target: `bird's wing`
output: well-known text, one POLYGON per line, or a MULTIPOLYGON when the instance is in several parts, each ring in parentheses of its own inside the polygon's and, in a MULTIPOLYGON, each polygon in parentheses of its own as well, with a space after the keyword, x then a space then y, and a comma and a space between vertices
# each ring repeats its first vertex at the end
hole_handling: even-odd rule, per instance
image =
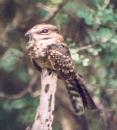
POLYGON ((48 58, 54 70, 58 73, 59 77, 62 77, 66 84, 66 87, 71 100, 71 102, 76 113, 76 114, 80 115, 80 114, 84 113, 84 108, 82 99, 81 95, 82 96, 78 90, 75 82, 76 74, 74 69, 74 65, 71 58, 69 57, 71 56, 66 56, 64 55, 60 52, 55 50, 51 50, 49 55, 48 58))
POLYGON ((86 83, 85 85, 81 77, 76 73, 75 68, 75 67, 70 56, 69 55, 65 55, 59 51, 55 50, 50 50, 48 58, 51 64, 53 69, 57 72, 59 76, 63 78, 63 79, 66 83, 66 86, 72 102, 72 104, 77 114, 80 114, 84 112, 84 107, 86 107, 90 109, 95 109, 97 108, 94 102, 86 88, 86 83))
POLYGON ((53 49, 49 51, 49 53, 48 58, 51 64, 53 69, 57 72, 66 80, 67 78, 67 80, 71 78, 73 79, 74 77, 72 76, 75 76, 75 72, 74 71, 75 67, 70 56, 65 55, 59 51, 55 50, 53 50, 53 49))

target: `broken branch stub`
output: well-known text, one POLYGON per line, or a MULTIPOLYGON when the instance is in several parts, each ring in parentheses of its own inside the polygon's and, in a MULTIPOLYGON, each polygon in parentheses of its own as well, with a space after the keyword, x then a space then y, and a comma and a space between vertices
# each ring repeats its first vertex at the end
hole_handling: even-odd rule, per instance
POLYGON ((45 69, 42 71, 41 78, 41 90, 40 101, 40 105, 38 107, 36 114, 35 120, 33 125, 32 130, 52 130, 53 114, 54 109, 55 105, 55 95, 57 83, 57 75, 56 73, 51 71, 51 73, 49 70, 45 69))

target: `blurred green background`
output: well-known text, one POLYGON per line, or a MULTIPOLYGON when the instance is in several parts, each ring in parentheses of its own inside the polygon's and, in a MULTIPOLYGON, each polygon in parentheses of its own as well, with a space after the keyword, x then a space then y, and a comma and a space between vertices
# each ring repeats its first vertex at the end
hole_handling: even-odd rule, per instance
MULTIPOLYGON (((53 127, 54 130, 117 130, 117 1, 115 0, 0 0, 0 130, 25 130, 26 126, 31 126, 34 120, 36 109, 38 105, 38 94, 40 75, 35 70, 27 56, 25 50, 25 40, 24 36, 25 32, 33 26, 38 23, 47 22, 56 25, 62 33, 65 38, 65 40, 69 47, 72 55, 72 57, 76 64, 78 72, 92 85, 91 90, 95 101, 99 108, 103 109, 102 115, 98 119, 95 115, 89 114, 83 116, 83 119, 76 119, 76 117, 73 119, 78 123, 74 123, 75 128, 67 129, 64 124, 62 119, 66 117, 59 116, 55 116, 55 121, 53 127)), ((60 106, 60 102, 65 99, 63 95, 63 99, 59 98, 57 100, 57 108, 55 109, 55 113, 62 110, 60 106)), ((65 111, 70 108, 68 106, 63 110, 65 111)), ((62 97, 59 93, 57 97, 62 97)), ((70 119, 70 117, 66 119, 70 119)))

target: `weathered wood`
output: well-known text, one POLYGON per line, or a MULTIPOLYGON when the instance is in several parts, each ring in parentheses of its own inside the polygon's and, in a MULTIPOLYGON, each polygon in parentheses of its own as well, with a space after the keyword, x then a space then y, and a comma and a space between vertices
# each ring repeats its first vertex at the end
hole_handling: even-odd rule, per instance
POLYGON ((57 77, 56 73, 52 72, 48 71, 50 70, 45 69, 43 71, 42 69, 41 80, 41 90, 40 101, 40 105, 38 107, 36 114, 35 120, 33 125, 32 130, 52 130, 53 114, 55 103, 55 95, 57 83, 57 77))

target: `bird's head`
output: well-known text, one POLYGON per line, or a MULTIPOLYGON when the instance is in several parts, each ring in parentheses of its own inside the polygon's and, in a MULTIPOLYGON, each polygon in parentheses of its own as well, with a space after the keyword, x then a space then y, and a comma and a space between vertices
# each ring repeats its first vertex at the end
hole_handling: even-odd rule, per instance
POLYGON ((48 40, 55 39, 61 42, 63 41, 63 37, 62 36, 59 32, 59 31, 56 26, 49 24, 37 24, 37 25, 33 27, 28 31, 27 32, 25 35, 25 36, 28 41, 28 42, 33 40, 34 41, 48 40))
POLYGON ((45 50, 47 49, 48 45, 50 45, 54 43, 59 44, 63 42, 64 40, 62 36, 59 32, 56 26, 49 24, 39 24, 33 27, 30 30, 29 29, 25 35, 26 41, 27 41, 26 48, 28 55, 30 55, 32 57, 41 57, 39 56, 44 57, 46 55, 45 50))

